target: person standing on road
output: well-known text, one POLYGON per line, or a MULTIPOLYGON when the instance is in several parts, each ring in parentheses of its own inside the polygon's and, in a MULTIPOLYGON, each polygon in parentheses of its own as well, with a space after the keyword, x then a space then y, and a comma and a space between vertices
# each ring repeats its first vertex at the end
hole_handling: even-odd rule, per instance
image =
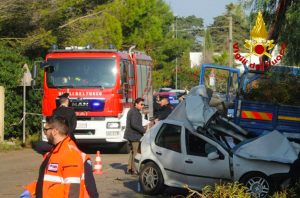
POLYGON ((186 93, 186 96, 189 92, 188 89, 185 87, 184 89, 186 93))
POLYGON ((130 173, 137 174, 136 169, 134 161, 134 158, 137 152, 138 146, 140 140, 147 131, 142 125, 142 117, 140 112, 143 108, 144 104, 144 99, 138 97, 135 101, 134 106, 128 112, 127 116, 126 127, 124 137, 125 140, 126 138, 129 142, 131 149, 128 162, 127 172, 132 172, 130 173))
MULTIPOLYGON (((58 96, 61 105, 57 108, 52 111, 52 115, 59 115, 67 119, 69 124, 69 132, 68 134, 71 139, 76 143, 76 140, 74 134, 75 129, 77 125, 77 120, 76 115, 74 109, 68 107, 69 105, 69 98, 68 100, 69 93, 65 93, 60 96, 58 96)), ((43 141, 38 141, 35 145, 35 150, 44 155, 44 154, 48 152, 52 149, 53 145, 43 141)))
POLYGON ((154 117, 157 117, 159 113, 160 112, 162 107, 161 108, 160 101, 160 97, 158 94, 156 97, 156 102, 155 100, 153 104, 154 112, 154 117))
POLYGON ((68 99, 69 93, 65 93, 60 96, 58 96, 60 101, 60 106, 52 111, 52 115, 59 115, 67 119, 69 124, 69 134, 68 134, 72 140, 76 143, 76 140, 74 134, 75 128, 76 130, 77 122, 76 114, 74 110, 74 109, 69 107, 69 97, 68 99))
POLYGON ((170 115, 174 108, 174 107, 170 105, 169 99, 167 95, 163 95, 162 94, 160 103, 162 107, 162 110, 161 111, 155 120, 154 121, 156 124, 159 120, 163 120, 165 119, 170 115))
MULTIPOLYGON (((21 194, 20 198, 27 198, 36 195, 36 198, 50 198, 48 197, 64 198, 69 197, 84 198, 87 193, 85 187, 86 182, 85 179, 85 174, 84 161, 90 160, 90 158, 79 150, 74 142, 68 135, 69 131, 67 119, 58 115, 54 115, 46 118, 46 124, 43 130, 49 143, 54 145, 50 152, 44 155, 43 161, 40 167, 38 180, 24 187, 26 190, 21 194)), ((94 185, 96 185, 94 179, 94 185)))

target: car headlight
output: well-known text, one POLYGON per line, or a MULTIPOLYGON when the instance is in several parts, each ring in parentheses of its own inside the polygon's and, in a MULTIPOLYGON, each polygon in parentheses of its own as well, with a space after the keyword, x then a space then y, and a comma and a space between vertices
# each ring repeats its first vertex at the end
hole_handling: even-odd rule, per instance
POLYGON ((108 122, 106 126, 106 128, 111 129, 115 129, 120 128, 120 122, 108 122))

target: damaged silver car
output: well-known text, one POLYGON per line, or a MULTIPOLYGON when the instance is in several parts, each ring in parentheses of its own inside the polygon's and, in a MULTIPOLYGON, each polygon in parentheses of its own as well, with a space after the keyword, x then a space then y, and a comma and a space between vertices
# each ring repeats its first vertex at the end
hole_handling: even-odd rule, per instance
POLYGON ((139 175, 139 180, 142 190, 147 194, 151 195, 160 194, 166 186, 179 187, 186 184, 192 189, 199 190, 208 185, 215 186, 213 184, 228 181, 238 181, 246 185, 249 189, 249 193, 254 193, 259 197, 266 197, 274 192, 277 186, 278 186, 288 179, 288 173, 290 169, 290 164, 294 162, 299 151, 299 144, 291 143, 282 135, 279 132, 275 131, 254 139, 246 139, 245 137, 249 132, 224 118, 217 113, 216 109, 209 106, 209 100, 204 86, 199 86, 192 89, 184 101, 179 104, 179 105, 166 120, 160 121, 151 128, 141 140, 135 162, 139 175), (241 142, 236 145, 231 141, 233 138, 241 142))

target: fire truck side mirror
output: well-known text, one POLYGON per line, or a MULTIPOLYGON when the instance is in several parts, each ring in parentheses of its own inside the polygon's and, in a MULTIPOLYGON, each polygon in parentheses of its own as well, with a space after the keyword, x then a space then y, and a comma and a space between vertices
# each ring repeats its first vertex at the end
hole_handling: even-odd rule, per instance
POLYGON ((123 94, 123 89, 119 89, 121 90, 117 90, 118 95, 119 94, 123 94))
POLYGON ((134 78, 135 77, 134 74, 135 74, 134 69, 134 65, 133 64, 129 64, 129 68, 128 75, 129 78, 134 78))
POLYGON ((37 66, 35 63, 32 68, 32 73, 31 71, 32 75, 32 78, 35 79, 37 78, 37 66))
POLYGON ((31 85, 33 89, 34 89, 34 88, 36 85, 36 80, 34 79, 32 80, 31 81, 31 85))
POLYGON ((130 79, 129 81, 129 85, 132 86, 136 85, 135 84, 135 80, 134 79, 130 79))

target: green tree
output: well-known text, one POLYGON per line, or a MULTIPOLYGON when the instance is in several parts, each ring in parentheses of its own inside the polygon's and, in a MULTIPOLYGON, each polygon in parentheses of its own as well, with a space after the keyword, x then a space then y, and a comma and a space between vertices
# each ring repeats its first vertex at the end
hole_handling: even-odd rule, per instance
POLYGON ((220 55, 213 55, 214 64, 219 65, 225 66, 229 66, 229 58, 228 58, 229 56, 228 51, 224 50, 220 55))
POLYGON ((213 63, 213 59, 212 58, 214 51, 214 47, 213 42, 211 36, 210 30, 208 28, 204 33, 205 46, 203 55, 203 59, 202 61, 203 63, 207 63, 208 64, 213 63))
POLYGON ((243 47, 244 43, 244 40, 249 38, 249 24, 246 19, 247 19, 244 14, 242 4, 236 4, 230 3, 232 4, 226 5, 226 12, 224 15, 218 16, 214 18, 214 23, 210 26, 212 39, 215 47, 215 51, 217 52, 221 52, 229 49, 229 18, 231 15, 232 19, 232 30, 233 44, 238 42, 241 52, 248 52, 246 48, 243 47))
MULTIPOLYGON (((5 87, 5 130, 5 138, 14 137, 22 137, 22 124, 11 126, 11 124, 19 122, 23 115, 23 87, 19 85, 21 85, 21 81, 15 79, 21 79, 23 76, 23 69, 24 64, 32 65, 32 62, 28 58, 21 55, 22 49, 18 49, 9 47, 6 44, 0 43, 0 85, 5 87)), ((41 113, 41 107, 42 95, 32 90, 31 87, 27 87, 27 101, 26 108, 27 112, 41 113)), ((27 125, 26 130, 26 135, 31 135, 35 133, 40 132, 41 122, 41 117, 36 116, 32 115, 28 115, 26 122, 27 125)), ((39 87, 41 87, 41 83, 39 80, 39 87)), ((39 79, 42 79, 40 74, 39 79)))
POLYGON ((191 42, 190 51, 195 52, 201 51, 202 49, 202 44, 200 39, 199 38, 203 36, 203 30, 200 29, 204 27, 203 24, 203 19, 201 18, 197 18, 196 16, 192 15, 193 16, 183 17, 178 17, 177 20, 177 37, 179 38, 183 38, 183 39, 191 42))

